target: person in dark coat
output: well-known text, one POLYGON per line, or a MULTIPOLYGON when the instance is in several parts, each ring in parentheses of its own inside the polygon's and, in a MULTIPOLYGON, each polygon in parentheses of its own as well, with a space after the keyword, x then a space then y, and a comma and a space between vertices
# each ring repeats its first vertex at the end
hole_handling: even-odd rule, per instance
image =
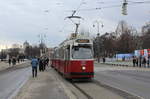
POLYGON ((39 71, 43 71, 43 60, 41 59, 39 59, 39 71))
POLYGON ((146 67, 146 59, 147 58, 143 57, 143 62, 142 60, 143 67, 146 67))
POLYGON ((140 54, 139 59, 139 67, 143 66, 142 65, 142 56, 140 54))
POLYGON ((11 58, 9 58, 8 63, 9 61, 9 67, 11 64, 11 58))
POLYGON ((20 58, 18 56, 17 60, 19 64, 20 62, 20 58))
POLYGON ((12 64, 15 65, 16 65, 16 59, 14 57, 12 60, 12 64))
POLYGON ((104 64, 106 60, 104 56, 103 58, 103 62, 104 64))
POLYGON ((43 59, 43 72, 46 68, 46 66, 47 62, 46 59, 43 59))
POLYGON ((139 62, 137 61, 139 61, 137 56, 136 58, 136 66, 138 67, 139 62))
POLYGON ((147 66, 149 69, 150 65, 150 56, 148 56, 147 62, 147 66))
POLYGON ((135 67, 136 62, 136 58, 134 56, 133 58, 133 67, 135 67))
POLYGON ((49 58, 47 58, 46 61, 46 66, 50 65, 49 64, 49 58))

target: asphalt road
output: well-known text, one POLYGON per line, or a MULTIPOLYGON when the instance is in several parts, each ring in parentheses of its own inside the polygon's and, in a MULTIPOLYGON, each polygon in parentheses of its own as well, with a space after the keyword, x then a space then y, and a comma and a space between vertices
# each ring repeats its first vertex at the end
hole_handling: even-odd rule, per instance
POLYGON ((95 64, 95 79, 105 84, 109 85, 113 87, 118 88, 122 90, 127 91, 127 92, 144 98, 145 99, 150 99, 150 71, 146 71, 132 68, 124 67, 125 68, 121 67, 118 67, 110 66, 99 64, 95 64))
POLYGON ((15 96, 24 83, 28 80, 29 76, 30 74, 31 76, 31 67, 26 68, 18 69, 3 73, 0 74, 0 99, 10 99, 15 96))

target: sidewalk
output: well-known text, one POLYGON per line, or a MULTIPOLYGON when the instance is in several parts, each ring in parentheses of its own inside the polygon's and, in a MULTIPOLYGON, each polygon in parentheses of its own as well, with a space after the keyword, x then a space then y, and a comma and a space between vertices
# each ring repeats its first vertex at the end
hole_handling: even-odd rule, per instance
MULTIPOLYGON (((13 99, 86 99, 84 95, 84 98, 83 97, 81 94, 78 90, 78 89, 70 87, 71 84, 67 85, 58 77, 54 74, 54 70, 49 67, 46 71, 42 72, 38 72, 38 74, 37 78, 33 78, 30 76, 29 80, 23 86, 20 90, 19 92, 13 99)), ((93 90, 93 96, 96 93, 100 94, 100 95, 102 99, 122 99, 122 97, 110 91, 109 90, 102 87, 99 88, 102 90, 97 90, 93 86, 91 90, 89 86, 89 90, 86 91, 90 91, 93 90)), ((96 98, 99 99, 100 97, 96 98)))
MULTIPOLYGON (((122 61, 123 60, 118 60, 115 58, 106 58, 105 62, 104 64, 102 59, 100 59, 100 63, 103 64, 109 65, 120 66, 125 66, 132 67, 133 65, 132 60, 128 60, 122 61)), ((98 63, 96 60, 95 63, 98 63)))
MULTIPOLYGON (((127 66, 132 67, 133 65, 134 64, 130 61, 112 61, 114 62, 108 61, 107 63, 107 60, 104 64, 112 65, 121 66, 127 66)), ((102 63, 102 62, 101 61, 101 63, 102 63)))
POLYGON ((50 66, 46 71, 42 72, 38 72, 38 74, 37 78, 32 78, 31 75, 29 79, 26 83, 20 90, 20 91, 17 96, 12 99, 69 99, 65 92, 63 87, 62 86, 61 81, 57 80, 59 79, 53 75, 51 71, 50 66))
POLYGON ((16 63, 16 65, 12 66, 14 65, 10 65, 9 67, 9 63, 0 61, 0 71, 6 70, 6 69, 14 67, 18 67, 22 64, 29 62, 30 61, 19 62, 21 63, 16 63))
POLYGON ((117 66, 119 66, 123 68, 127 68, 133 70, 134 69, 144 71, 150 71, 150 68, 149 68, 145 67, 147 68, 143 67, 133 67, 133 63, 130 61, 112 61, 114 62, 108 61, 109 62, 106 61, 105 63, 101 62, 99 63, 96 61, 95 60, 95 64, 102 64, 112 66, 114 66, 118 68, 117 66))

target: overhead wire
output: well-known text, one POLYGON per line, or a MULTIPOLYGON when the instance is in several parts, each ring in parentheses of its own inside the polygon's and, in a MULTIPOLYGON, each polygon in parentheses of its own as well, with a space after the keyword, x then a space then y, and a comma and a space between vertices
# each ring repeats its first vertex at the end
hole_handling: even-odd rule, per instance
MULTIPOLYGON (((99 1, 96 3, 103 4, 112 4, 117 3, 115 4, 120 3, 124 2, 122 0, 120 0, 122 1, 108 1, 102 2, 104 1, 99 1)), ((127 2, 138 3, 149 3, 150 1, 150 0, 146 1, 141 0, 137 1, 138 0, 135 1, 127 0, 127 2)))
MULTIPOLYGON (((117 5, 112 5, 100 7, 94 8, 82 9, 78 9, 78 11, 87 11, 100 10, 104 9, 109 8, 121 7, 123 5, 121 4, 115 4, 117 5)), ((138 1, 136 2, 132 1, 128 1, 128 4, 127 5, 142 4, 150 4, 150 1, 138 1)))
MULTIPOLYGON (((79 16, 75 16, 76 12, 79 10, 83 3, 84 4, 85 4, 84 0, 81 0, 80 4, 79 5, 75 10, 70 10, 72 11, 72 15, 65 18, 66 20, 67 18, 71 20, 70 21, 74 24, 77 24, 71 19, 74 18, 83 19, 83 18, 79 16)), ((63 26, 63 28, 64 28, 64 27, 63 26)))
POLYGON ((79 5, 76 10, 72 10, 73 13, 72 14, 73 17, 78 10, 79 10, 83 3, 84 4, 86 2, 82 2, 85 0, 81 0, 80 4, 79 5))
POLYGON ((122 0, 120 1, 108 1, 102 2, 104 1, 99 1, 96 3, 103 4, 110 4, 122 2, 122 0))

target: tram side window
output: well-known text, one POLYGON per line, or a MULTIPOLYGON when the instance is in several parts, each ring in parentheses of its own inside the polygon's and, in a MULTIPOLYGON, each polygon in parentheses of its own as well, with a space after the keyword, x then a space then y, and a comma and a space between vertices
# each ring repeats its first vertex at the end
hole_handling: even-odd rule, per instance
POLYGON ((70 46, 69 45, 67 49, 68 51, 67 55, 68 53, 68 61, 70 58, 70 46))
POLYGON ((60 59, 64 59, 64 53, 62 48, 60 48, 59 51, 60 59))
POLYGON ((61 60, 61 49, 59 49, 59 57, 61 60))
POLYGON ((65 54, 64 56, 65 52, 63 48, 62 50, 62 51, 61 55, 62 54, 61 58, 64 59, 65 57, 64 58, 65 54))
POLYGON ((56 54, 56 56, 54 57, 59 58, 59 54, 57 49, 56 54))
POLYGON ((70 59, 70 46, 68 46, 66 50, 65 48, 65 59, 68 60, 70 59))
POLYGON ((65 60, 68 60, 68 52, 66 48, 65 53, 65 60))
POLYGON ((68 61, 70 58, 70 47, 68 50, 68 61))

